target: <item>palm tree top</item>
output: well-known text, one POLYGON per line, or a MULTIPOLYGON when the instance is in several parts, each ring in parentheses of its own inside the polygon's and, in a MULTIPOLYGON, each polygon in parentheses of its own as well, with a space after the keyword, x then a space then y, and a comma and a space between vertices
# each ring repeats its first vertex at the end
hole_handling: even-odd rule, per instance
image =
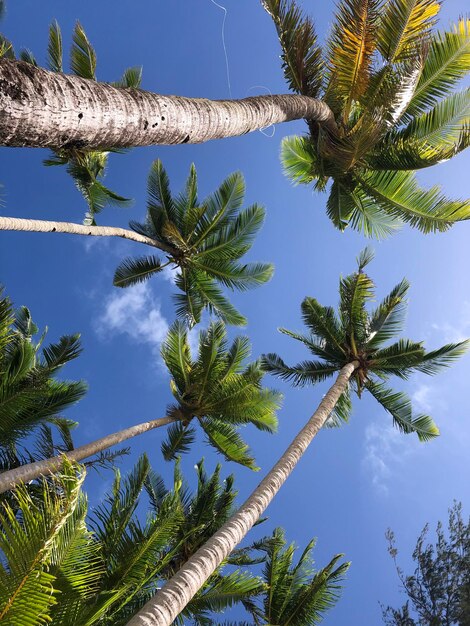
POLYGON ((413 373, 418 371, 432 376, 464 354, 470 346, 470 340, 448 344, 429 352, 424 347, 423 343, 401 338, 391 343, 403 328, 409 285, 405 278, 399 282, 377 307, 368 312, 366 306, 374 297, 374 283, 364 270, 373 257, 371 249, 366 249, 359 255, 357 272, 340 279, 339 287, 340 299, 337 313, 332 307, 322 305, 314 298, 306 296, 301 306, 303 320, 309 333, 301 334, 281 328, 281 332, 303 343, 316 359, 307 360, 290 367, 276 354, 266 354, 262 360, 263 368, 296 385, 315 384, 332 376, 348 363, 354 363, 356 367, 348 389, 341 397, 328 422, 328 426, 335 426, 349 419, 351 408, 350 390, 354 390, 359 397, 365 389, 391 414, 394 424, 404 433, 416 432, 420 440, 426 441, 438 435, 439 431, 432 418, 426 415, 413 416, 411 402, 404 392, 394 391, 387 386, 388 379, 393 376, 406 380, 413 373))
POLYGON ((296 183, 314 184, 315 189, 323 191, 331 181, 326 213, 340 231, 349 226, 369 236, 384 238, 405 222, 425 232, 444 231, 455 222, 470 217, 469 200, 448 200, 436 186, 428 190, 420 187, 412 172, 448 160, 470 145, 470 90, 453 91, 458 82, 470 71, 470 19, 462 16, 448 32, 433 31, 441 4, 438 0, 343 0, 339 3, 334 24, 323 51, 319 45, 312 20, 303 13, 294 0, 262 0, 276 27, 282 50, 282 67, 289 87, 299 94, 322 98, 333 112, 337 127, 336 133, 316 123, 309 123, 309 134, 304 137, 287 137, 282 144, 282 159, 286 174, 296 183))
POLYGON ((265 210, 257 204, 242 209, 245 192, 245 184, 242 174, 238 172, 227 177, 215 192, 203 200, 199 200, 196 168, 192 166, 183 192, 176 196, 172 195, 168 176, 159 159, 152 164, 148 181, 148 201, 145 223, 131 222, 130 226, 135 231, 155 241, 157 246, 166 253, 166 262, 155 256, 125 259, 116 270, 114 280, 115 286, 126 287, 146 280, 166 267, 176 270, 175 283, 180 292, 175 298, 177 315, 186 319, 190 326, 200 321, 204 308, 232 325, 244 325, 246 320, 222 293, 222 287, 244 291, 264 283, 272 277, 273 265, 262 263, 240 263, 240 259, 250 250, 255 236, 264 222, 265 210))
POLYGON ((225 326, 221 321, 211 323, 206 331, 200 331, 198 355, 193 357, 189 346, 188 331, 183 323, 177 321, 170 330, 161 350, 162 357, 172 376, 170 387, 176 403, 168 408, 168 415, 180 418, 167 431, 168 437, 162 446, 163 455, 168 460, 175 458, 176 454, 187 451, 195 436, 195 431, 191 423, 195 420, 199 422, 209 443, 227 458, 257 470, 248 447, 237 432, 236 426, 250 423, 260 430, 274 432, 277 427, 276 411, 279 407, 282 396, 278 392, 262 386, 263 370, 259 361, 245 363, 251 351, 248 337, 237 337, 229 347, 225 326))
POLYGON ((85 382, 60 380, 55 378, 64 365, 78 356, 81 351, 79 334, 62 336, 58 342, 42 347, 47 329, 36 342, 34 338, 38 331, 27 308, 22 306, 15 312, 9 298, 3 295, 3 289, 0 287, 0 455, 3 462, 17 456, 16 444, 38 427, 47 424, 54 424, 68 440, 69 430, 75 423, 60 417, 61 412, 78 401, 87 392, 85 382))

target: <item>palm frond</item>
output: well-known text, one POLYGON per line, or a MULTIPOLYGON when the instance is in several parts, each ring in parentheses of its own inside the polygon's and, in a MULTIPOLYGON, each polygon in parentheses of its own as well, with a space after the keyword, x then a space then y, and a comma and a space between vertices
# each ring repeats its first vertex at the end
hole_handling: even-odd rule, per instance
POLYGON ((282 68, 289 88, 297 93, 312 97, 317 97, 322 86, 323 70, 323 63, 321 49, 317 42, 317 38, 312 20, 304 14, 293 0, 263 0, 263 5, 265 9, 271 16, 274 22, 282 49, 282 68))
POLYGON ((281 145, 281 162, 285 175, 295 184, 309 184, 315 181, 315 188, 322 191, 325 187, 328 179, 329 178, 323 175, 321 165, 315 148, 312 143, 308 138, 300 136, 290 136, 283 138, 281 145))
POLYGON ((334 105, 334 99, 339 98, 343 103, 342 119, 344 123, 348 123, 352 102, 359 99, 366 90, 372 70, 372 59, 376 44, 376 31, 379 7, 379 0, 342 0, 338 8, 335 21, 328 45, 328 63, 330 75, 330 83, 326 93, 326 101, 334 105))
POLYGON ((63 54, 62 37, 60 28, 58 22, 54 19, 49 28, 49 36, 47 52, 47 65, 49 70, 56 72, 63 72, 63 54))
POLYGON ((125 70, 120 80, 113 83, 113 85, 119 88, 131 88, 138 89, 140 86, 142 78, 142 67, 130 67, 125 70))
POLYGON ((45 362, 49 371, 52 372, 63 366, 66 363, 78 357, 82 351, 82 348, 80 342, 80 334, 61 336, 58 343, 49 345, 43 349, 43 353, 45 362))
POLYGON ((435 105, 440 99, 449 95, 452 89, 470 70, 470 18, 462 17, 453 27, 450 31, 436 33, 432 36, 427 55, 420 78, 411 101, 406 110, 406 119, 424 112, 429 108, 435 105))
POLYGON ((74 74, 80 77, 95 80, 96 78, 96 54, 86 35, 84 29, 78 21, 75 26, 72 39, 73 41, 70 55, 71 57, 71 69, 74 74))
POLYGON ((192 444, 194 443, 196 434, 194 428, 189 427, 181 422, 175 422, 169 426, 166 432, 166 440, 162 442, 161 449, 164 459, 168 461, 176 459, 179 454, 188 452, 192 444))
POLYGON ((370 319, 369 333, 367 339, 367 344, 368 348, 377 348, 400 332, 403 328, 404 318, 407 302, 405 299, 409 288, 408 280, 404 279, 398 284, 392 290, 372 313, 370 319))
POLYGON ((378 48, 383 58, 390 63, 402 62, 410 57, 423 42, 436 22, 435 18, 440 9, 440 2, 436 0, 390 0, 384 8, 377 30, 377 36, 378 48))
POLYGON ((147 256, 136 259, 130 257, 124 260, 118 267, 115 272, 113 280, 113 284, 118 287, 127 287, 138 284, 147 280, 154 274, 163 270, 161 260, 154 256, 147 256))
POLYGON ((343 332, 335 312, 331 307, 324 307, 314 298, 310 297, 306 297, 301 304, 302 318, 305 324, 310 330, 315 335, 321 340, 324 340, 327 346, 344 353, 343 338, 343 332))
POLYGON ((465 340, 457 343, 447 344, 436 350, 428 352, 423 355, 420 363, 416 368, 417 370, 430 375, 437 373, 442 369, 449 366, 469 350, 470 344, 470 340, 465 340))
POLYGON ((366 194, 375 200, 380 207, 388 214, 410 224, 425 233, 447 230, 454 222, 470 218, 470 205, 469 201, 449 200, 443 195, 438 187, 434 187, 428 190, 424 190, 420 188, 412 172, 406 171, 370 171, 358 176, 361 186, 366 194))
POLYGON ((273 353, 269 353, 262 356, 262 367, 266 372, 274 374, 284 380, 290 382, 295 386, 304 386, 308 384, 313 384, 325 380, 338 371, 338 366, 335 364, 331 364, 314 361, 304 361, 294 366, 287 366, 283 360, 278 355, 273 353))
POLYGON ((424 415, 413 416, 411 402, 407 395, 402 392, 394 392, 388 388, 383 384, 378 384, 370 381, 366 384, 366 388, 383 407, 392 416, 394 424, 402 432, 406 434, 415 432, 418 436, 419 440, 425 442, 434 438, 440 434, 438 428, 430 416, 424 415))
POLYGON ((233 461, 254 470, 259 470, 255 463, 254 459, 249 453, 249 447, 242 439, 233 426, 213 418, 204 418, 200 423, 207 437, 209 443, 215 447, 227 460, 233 461))

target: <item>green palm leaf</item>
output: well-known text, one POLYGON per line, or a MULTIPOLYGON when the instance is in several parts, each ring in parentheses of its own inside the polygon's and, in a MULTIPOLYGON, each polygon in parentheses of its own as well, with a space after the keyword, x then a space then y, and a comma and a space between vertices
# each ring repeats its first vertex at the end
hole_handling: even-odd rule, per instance
POLYGON ((263 0, 263 5, 265 9, 271 16, 275 24, 282 49, 282 68, 287 82, 290 89, 298 93, 312 97, 317 97, 322 85, 323 71, 323 65, 321 49, 318 45, 313 22, 301 12, 297 6, 284 0, 263 0))
POLYGON ((166 441, 162 442, 161 449, 164 459, 168 461, 177 459, 178 454, 188 452, 195 440, 196 433, 194 429, 185 425, 180 422, 175 423, 170 425, 166 433, 166 441))
POLYGON ((71 68, 73 73, 80 77, 95 80, 96 78, 96 54, 86 35, 84 30, 80 23, 77 21, 73 35, 73 42, 71 50, 71 68))
POLYGON ((383 407, 388 412, 392 415, 393 421, 400 431, 406 434, 416 432, 420 441, 428 441, 439 435, 439 430, 432 418, 426 415, 420 415, 413 417, 410 399, 402 392, 393 392, 384 385, 370 382, 366 384, 366 388, 383 407))
POLYGON ((256 471, 260 469, 255 464, 254 458, 249 453, 249 447, 241 438, 233 426, 216 419, 210 418, 206 418, 200 421, 201 425, 207 437, 209 443, 215 447, 226 459, 238 463, 256 471))
POLYGON ((385 6, 379 24, 377 34, 378 48, 382 56, 390 63, 400 62, 409 58, 423 42, 436 22, 435 18, 441 8, 438 0, 391 0, 385 6))
POLYGON ((147 257, 146 256, 138 259, 128 258, 123 261, 118 267, 115 272, 113 280, 113 284, 118 287, 128 287, 146 281, 154 274, 160 272, 163 268, 160 259, 154 256, 147 257))
POLYGON ((412 172, 404 171, 399 172, 389 171, 376 172, 370 171, 357 176, 362 188, 369 197, 374 199, 383 210, 390 215, 404 221, 426 233, 447 230, 457 220, 462 220, 470 218, 470 205, 468 201, 448 200, 440 191, 439 187, 434 187, 429 190, 424 190, 420 188, 412 172))
POLYGON ((462 17, 454 26, 451 31, 434 34, 431 40, 429 51, 417 86, 412 99, 406 111, 407 117, 419 114, 436 104, 440 99, 449 95, 452 89, 470 70, 470 19, 462 17))
POLYGON ((47 61, 47 65, 50 70, 56 72, 63 72, 63 52, 61 31, 58 22, 54 19, 49 28, 49 38, 47 51, 48 55, 47 61))

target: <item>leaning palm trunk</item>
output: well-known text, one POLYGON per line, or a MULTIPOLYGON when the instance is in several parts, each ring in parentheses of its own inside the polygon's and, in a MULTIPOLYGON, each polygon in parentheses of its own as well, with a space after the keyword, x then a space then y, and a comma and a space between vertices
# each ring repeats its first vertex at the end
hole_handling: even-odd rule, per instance
POLYGON ((24 62, 2 59, 0 65, 0 145, 9 146, 64 148, 119 148, 160 144, 200 143, 208 140, 241 135, 277 123, 303 118, 335 128, 334 117, 329 107, 320 100, 299 95, 256 96, 239 100, 215 101, 160 95, 133 88, 117 88, 105 83, 45 70, 24 62))
POLYGON ((27 464, 0 474, 0 494, 15 487, 21 483, 25 483, 38 478, 41 476, 53 473, 61 468, 65 459, 76 461, 80 461, 120 443, 148 431, 171 423, 179 420, 179 418, 166 416, 162 418, 138 424, 111 434, 79 447, 73 450, 51 458, 27 464))
POLYGON ((71 234, 89 236, 111 236, 118 237, 155 247, 165 252, 174 253, 171 247, 155 240, 130 230, 116 227, 102 226, 90 226, 73 223, 6 217, 0 217, 0 230, 50 233, 54 232, 71 234))
POLYGON ((342 368, 335 382, 323 399, 318 408, 304 427, 294 439, 283 455, 236 513, 207 541, 140 611, 128 622, 127 626, 169 626, 177 616, 210 576, 245 536, 267 507, 291 473, 312 440, 325 423, 340 397, 347 387, 349 380, 359 363, 353 361, 342 368))

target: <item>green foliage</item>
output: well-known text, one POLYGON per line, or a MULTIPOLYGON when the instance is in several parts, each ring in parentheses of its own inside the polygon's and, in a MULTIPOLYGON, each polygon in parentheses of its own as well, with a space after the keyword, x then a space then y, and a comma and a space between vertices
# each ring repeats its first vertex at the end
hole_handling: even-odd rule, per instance
POLYGON ((68 446, 69 430, 75 424, 60 417, 61 412, 78 401, 86 393, 86 385, 82 382, 60 381, 56 377, 64 365, 78 356, 81 350, 78 335, 62 336, 58 342, 42 348, 45 332, 36 343, 34 337, 38 331, 27 308, 22 306, 15 314, 9 299, 0 293, 0 448, 1 466, 5 469, 21 464, 22 459, 36 460, 33 453, 22 451, 18 447, 26 436, 46 424, 55 425, 59 430, 66 449, 68 446))
POLYGON ((266 354, 262 360, 262 368, 297 386, 317 383, 326 380, 341 370, 346 364, 354 362, 356 367, 348 388, 341 397, 325 426, 337 426, 348 420, 352 408, 350 391, 354 390, 360 398, 363 389, 368 391, 391 416, 395 426, 403 433, 415 432, 421 441, 427 441, 439 435, 439 430, 429 415, 413 415, 411 399, 403 391, 394 391, 385 384, 392 375, 404 380, 417 371, 431 375, 450 365, 470 348, 470 340, 445 345, 427 353, 422 342, 400 339, 394 343, 389 343, 403 328, 408 282, 404 279, 390 292, 374 310, 368 312, 366 304, 374 298, 374 283, 364 270, 373 258, 372 250, 366 249, 359 255, 357 272, 339 280, 340 301, 337 314, 332 307, 324 307, 313 298, 307 296, 301 306, 303 320, 309 331, 304 335, 280 328, 283 333, 303 343, 315 358, 290 367, 277 354, 266 354))
POLYGON ((274 20, 282 50, 283 71, 289 86, 295 92, 323 99, 333 112, 337 127, 336 131, 308 121, 309 133, 306 137, 287 137, 282 141, 281 158, 286 175, 297 184, 314 184, 314 188, 323 191, 331 180, 326 211, 336 228, 343 230, 348 226, 370 237, 384 239, 405 222, 425 233, 446 230, 457 221, 470 219, 470 204, 468 200, 448 200, 437 187, 424 191, 419 186, 412 171, 433 166, 458 154, 470 144, 470 101, 468 89, 454 94, 455 85, 470 71, 470 19, 462 17, 449 31, 440 33, 433 30, 440 7, 438 0, 342 0, 339 4, 335 21, 323 54, 318 46, 311 18, 305 16, 294 0, 265 0, 263 4, 274 20))
POLYGON ((397 563, 398 551, 396 547, 394 532, 387 530, 388 550, 394 561, 401 586, 407 597, 407 601, 400 609, 382 607, 384 623, 390 626, 412 626, 438 624, 456 624, 468 626, 470 613, 470 519, 466 523, 462 514, 462 504, 455 502, 449 511, 448 528, 446 533, 441 522, 437 524, 435 544, 428 542, 429 525, 425 526, 418 538, 412 557, 416 565, 415 572, 406 576, 397 563))
MULTIPOLYGON (((156 591, 232 514, 235 495, 232 475, 222 482, 219 465, 211 475, 207 475, 202 461, 196 465, 197 487, 194 493, 190 492, 177 463, 172 489, 167 489, 161 478, 152 471, 147 458, 143 455, 129 475, 123 480, 117 470, 112 490, 87 520, 87 500, 81 491, 84 475, 78 466, 65 464, 62 474, 43 482, 33 497, 24 485, 13 492, 13 504, 4 504, 0 512, 0 619, 6 624, 52 624, 59 626, 125 625, 156 591), (143 523, 136 508, 143 503, 142 492, 146 492, 149 501, 146 519, 143 523)), ((264 583, 257 577, 237 569, 226 572, 219 569, 188 605, 176 623, 189 618, 193 624, 206 623, 212 613, 222 612, 236 603, 248 601, 266 589, 264 583)))
POLYGON ((273 271, 272 265, 259 263, 240 263, 240 259, 250 250, 255 236, 263 224, 265 213, 262 207, 255 205, 242 209, 245 187, 242 175, 238 172, 229 176, 212 195, 199 202, 197 195, 197 177, 195 167, 191 166, 184 192, 174 198, 171 193, 169 178, 160 160, 153 162, 148 181, 148 201, 145 223, 131 222, 130 226, 135 231, 152 239, 167 254, 167 262, 163 263, 155 256, 124 260, 115 272, 114 284, 122 288, 144 281, 167 266, 171 266, 176 272, 175 284, 180 291, 175 297, 177 314, 185 319, 190 326, 199 322, 204 308, 229 324, 242 325, 247 322, 223 294, 221 287, 242 291, 261 285, 270 279, 273 271))
POLYGON ((244 364, 251 351, 247 337, 237 337, 229 347, 224 324, 220 321, 211 323, 207 331, 200 331, 198 356, 193 357, 190 350, 187 329, 182 322, 176 322, 170 330, 161 350, 162 357, 172 376, 171 389, 177 403, 166 410, 169 415, 178 417, 180 421, 172 425, 167 432, 167 439, 162 446, 163 455, 168 460, 188 450, 194 439, 193 420, 198 421, 209 442, 226 458, 255 469, 254 459, 249 453, 249 449, 237 432, 237 427, 250 423, 260 430, 274 432, 277 427, 276 411, 280 404, 281 398, 280 394, 261 385, 264 373, 259 362, 244 364))

